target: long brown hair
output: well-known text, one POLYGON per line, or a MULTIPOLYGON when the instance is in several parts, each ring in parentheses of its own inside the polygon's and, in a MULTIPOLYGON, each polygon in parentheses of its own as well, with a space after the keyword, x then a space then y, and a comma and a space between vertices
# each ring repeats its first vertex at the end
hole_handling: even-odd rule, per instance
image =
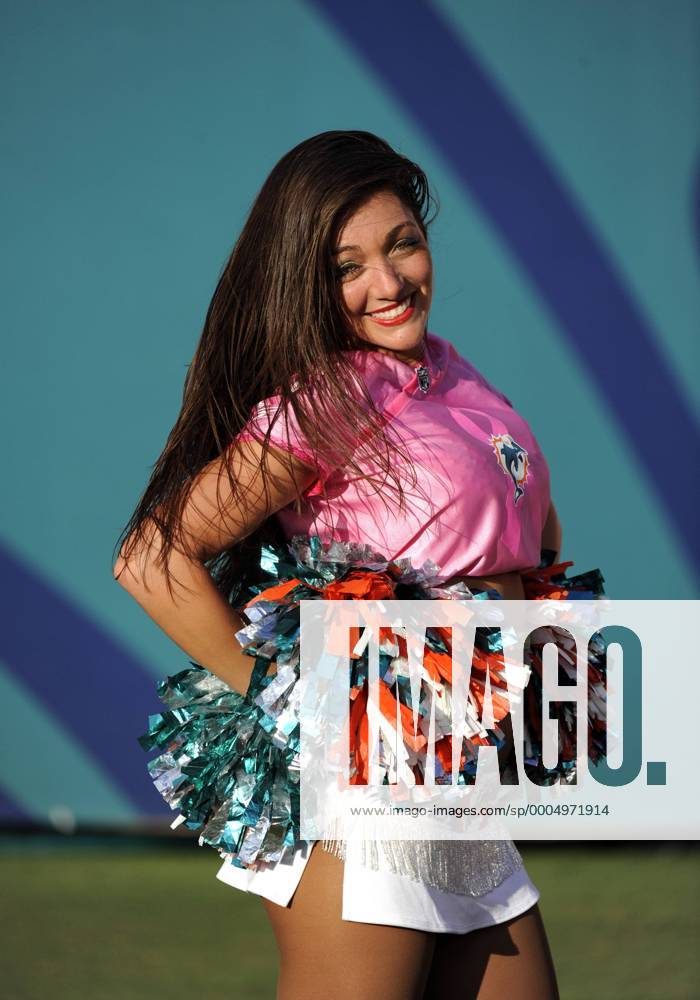
MULTIPOLYGON (((352 475, 370 480, 386 501, 386 483, 391 481, 399 512, 404 508, 404 494, 391 453, 402 445, 387 438, 380 415, 343 351, 371 349, 356 334, 343 305, 333 254, 339 232, 355 210, 377 191, 394 192, 411 211, 426 238, 434 199, 423 171, 380 138, 364 131, 327 131, 302 142, 285 155, 272 170, 259 193, 218 282, 205 318, 203 330, 186 376, 181 410, 138 504, 115 545, 126 560, 136 545, 151 544, 154 534, 145 527, 155 525, 160 535, 158 555, 170 587, 169 553, 173 547, 194 556, 178 527, 195 477, 213 458, 224 457, 233 505, 241 494, 228 459, 228 448, 250 418, 254 405, 277 393, 284 418, 289 407, 312 451, 322 461, 345 465, 352 475), (378 482, 367 474, 369 459, 382 473, 378 482), (356 446, 359 439, 367 443, 358 451, 356 446)), ((230 600, 254 565, 262 543, 281 538, 271 517, 259 529, 206 562, 218 586, 230 600)), ((261 440, 268 446, 269 430, 261 440)))

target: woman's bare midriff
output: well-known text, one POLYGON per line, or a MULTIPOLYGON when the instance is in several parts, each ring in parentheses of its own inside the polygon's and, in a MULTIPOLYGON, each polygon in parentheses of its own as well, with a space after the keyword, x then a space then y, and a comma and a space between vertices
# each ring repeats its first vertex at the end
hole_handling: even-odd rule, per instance
POLYGON ((525 600, 525 595, 522 580, 519 572, 514 571, 506 573, 483 577, 469 576, 458 574, 450 579, 446 584, 453 584, 461 580, 468 588, 493 589, 499 592, 504 599, 511 600, 525 600))

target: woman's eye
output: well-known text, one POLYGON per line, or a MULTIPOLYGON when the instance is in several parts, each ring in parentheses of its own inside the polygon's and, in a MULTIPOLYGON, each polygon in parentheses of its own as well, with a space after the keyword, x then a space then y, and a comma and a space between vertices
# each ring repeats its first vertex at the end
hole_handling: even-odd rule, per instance
POLYGON ((395 245, 394 249, 400 250, 410 248, 417 246, 420 242, 417 238, 407 237, 398 241, 395 245))
POLYGON ((360 265, 353 262, 346 262, 336 267, 336 273, 341 280, 346 280, 356 274, 360 269, 360 265))

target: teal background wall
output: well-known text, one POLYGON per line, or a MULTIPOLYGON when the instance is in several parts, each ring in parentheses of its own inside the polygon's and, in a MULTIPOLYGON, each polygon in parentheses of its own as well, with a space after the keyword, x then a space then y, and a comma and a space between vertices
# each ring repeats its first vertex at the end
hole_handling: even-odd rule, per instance
POLYGON ((168 813, 149 781, 136 739, 157 707, 155 680, 187 666, 187 659, 111 579, 111 551, 176 418, 185 374, 219 273, 264 176, 283 153, 305 137, 330 128, 361 128, 380 134, 427 169, 442 205, 432 234, 437 280, 431 328, 449 339, 510 397, 532 425, 552 468, 553 494, 564 526, 564 553, 579 572, 600 565, 612 598, 693 598, 699 596, 696 526, 686 515, 697 498, 697 424, 700 405, 698 112, 700 8, 694 2, 637 0, 475 4, 441 0, 345 5, 328 0, 269 0, 255 4, 217 0, 3 5, 2 244, 5 447, 1 552, 4 620, 0 653, 0 817, 72 822, 127 820, 168 813))

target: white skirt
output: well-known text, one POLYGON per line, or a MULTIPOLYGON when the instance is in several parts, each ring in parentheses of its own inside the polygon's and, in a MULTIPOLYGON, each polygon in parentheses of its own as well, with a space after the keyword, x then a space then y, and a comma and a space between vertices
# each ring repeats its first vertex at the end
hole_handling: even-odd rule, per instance
MULTIPOLYGON (((344 864, 342 919, 356 922, 389 925, 434 932, 463 933, 504 922, 526 911, 539 900, 540 894, 523 867, 517 869, 494 889, 485 895, 475 896, 446 892, 398 874, 370 869, 348 859, 344 864)), ((221 881, 238 889, 260 895, 282 906, 288 905, 299 883, 313 846, 312 842, 302 841, 289 858, 273 864, 264 865, 256 871, 238 868, 226 860, 215 876, 221 881)))

